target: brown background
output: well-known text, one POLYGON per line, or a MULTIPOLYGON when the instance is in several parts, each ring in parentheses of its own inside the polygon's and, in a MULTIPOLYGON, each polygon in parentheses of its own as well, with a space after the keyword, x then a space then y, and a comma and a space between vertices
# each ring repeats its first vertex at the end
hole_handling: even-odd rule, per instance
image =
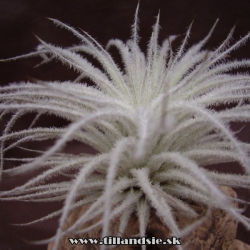
MULTIPOLYGON (((46 17, 56 18, 75 27, 79 27, 86 31, 99 41, 102 45, 106 44, 110 38, 119 38, 125 41, 129 37, 135 11, 137 0, 8 0, 0 0, 0 58, 7 58, 33 51, 38 44, 34 34, 46 41, 61 46, 67 46, 78 43, 76 39, 69 33, 54 26, 46 17)), ((145 51, 149 36, 157 14, 160 8, 161 15, 160 20, 161 27, 160 42, 169 35, 178 34, 183 35, 194 18, 191 36, 189 40, 189 45, 197 42, 205 36, 217 18, 221 19, 207 47, 214 48, 224 39, 233 25, 237 24, 234 40, 238 39, 250 31, 250 1, 246 0, 217 1, 213 0, 141 0, 139 16, 140 24, 141 47, 145 51)), ((53 235, 57 225, 57 221, 53 220, 27 227, 16 227, 9 224, 26 222, 44 215, 57 209, 63 204, 59 202, 51 204, 41 203, 7 202, 0 202, 0 250, 29 250, 33 249, 42 250, 47 246, 32 246, 24 241, 40 240, 53 235)), ((75 73, 58 63, 52 63, 40 68, 33 68, 40 60, 36 58, 7 63, 0 63, 0 83, 3 85, 13 82, 26 81, 32 77, 45 80, 63 80, 74 79, 75 73)), ((4 178, 1 187, 1 191, 18 185, 31 176, 11 178, 4 178)), ((249 43, 230 55, 235 58, 250 58, 249 43)), ((41 126, 51 125, 62 126, 66 122, 49 117, 40 122, 41 126)), ((250 244, 250 233, 239 225, 238 238, 250 244)), ((219 169, 223 171, 238 172, 239 166, 231 164, 209 167, 219 169)), ((239 135, 242 140, 250 142, 250 128, 246 125, 239 135)), ((77 143, 72 143, 65 149, 75 153, 85 150, 91 150, 86 148, 82 149, 77 143)), ((31 120, 31 116, 26 116, 17 125, 18 129, 27 126, 31 120)), ((239 197, 249 200, 249 193, 243 190, 238 190, 239 197)), ((24 153, 14 149, 7 155, 13 157, 24 153)), ((240 129, 243 124, 232 124, 233 129, 240 129)), ((46 144, 32 145, 32 147, 45 148, 46 144)), ((5 167, 13 167, 9 162, 5 167)), ((245 212, 250 216, 249 209, 245 212)), ((116 58, 118 55, 112 50, 116 58)), ((0 129, 4 126, 2 122, 0 129)))

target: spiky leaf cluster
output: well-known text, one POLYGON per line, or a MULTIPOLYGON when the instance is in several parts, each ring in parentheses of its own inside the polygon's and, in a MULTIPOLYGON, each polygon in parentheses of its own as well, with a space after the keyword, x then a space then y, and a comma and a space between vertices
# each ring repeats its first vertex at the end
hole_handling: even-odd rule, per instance
POLYGON ((202 41, 185 50, 190 28, 178 51, 173 52, 170 45, 177 36, 172 36, 158 45, 159 15, 154 26, 146 54, 141 51, 138 44, 138 8, 137 8, 131 39, 125 43, 117 39, 110 40, 106 48, 114 46, 119 50, 123 63, 123 69, 119 68, 110 55, 99 43, 86 33, 75 29, 54 19, 55 24, 73 33, 80 41, 80 45, 66 48, 61 48, 42 41, 36 52, 9 60, 38 55, 44 59, 42 64, 58 59, 79 72, 79 77, 73 82, 55 82, 19 83, 0 88, 0 103, 1 117, 10 112, 14 114, 7 124, 1 137, 1 169, 5 160, 18 160, 4 158, 5 152, 26 142, 56 139, 55 144, 45 152, 40 152, 40 157, 21 159, 24 163, 10 170, 0 170, 8 175, 23 174, 38 167, 43 167, 44 171, 21 186, 0 193, 1 199, 8 200, 41 201, 65 201, 62 209, 30 223, 34 223, 60 215, 60 224, 54 238, 56 250, 61 237, 69 232, 79 232, 79 226, 98 216, 103 216, 99 222, 86 230, 102 224, 102 236, 108 235, 110 219, 119 218, 120 222, 119 230, 121 234, 126 228, 129 218, 133 213, 137 214, 140 227, 137 234, 144 237, 152 208, 176 237, 184 236, 194 229, 202 220, 184 229, 180 229, 175 219, 176 212, 195 219, 197 215, 190 205, 189 200, 205 205, 209 211, 213 208, 224 209, 249 229, 249 220, 232 206, 232 200, 220 191, 219 185, 250 188, 249 144, 241 142, 230 129, 230 122, 248 122, 250 118, 249 96, 250 97, 249 74, 231 74, 232 69, 250 66, 250 60, 234 61, 225 61, 228 54, 249 39, 250 33, 234 44, 229 46, 233 30, 219 47, 211 51, 204 50, 203 47, 211 35, 216 24, 202 41), (43 128, 35 126, 36 119, 42 119, 45 112, 70 120, 70 125, 64 128, 43 128), (95 155, 81 154, 77 156, 60 152, 64 145, 73 139, 96 149, 99 153, 95 155), (237 161, 246 175, 226 174, 206 170, 203 166, 237 161), (90 202, 90 208, 69 228, 63 232, 61 228, 72 210, 90 202), (30 112, 38 113, 30 128, 12 133, 11 129, 17 119, 30 112), (45 182, 56 174, 66 174, 73 170, 77 172, 70 180, 51 184, 45 182), (91 55, 102 67, 95 67, 83 55, 91 55), (96 85, 90 86, 79 81, 89 77, 96 85), (214 109, 214 107, 231 104, 229 109, 214 109), (7 140, 12 142, 5 147, 7 140))

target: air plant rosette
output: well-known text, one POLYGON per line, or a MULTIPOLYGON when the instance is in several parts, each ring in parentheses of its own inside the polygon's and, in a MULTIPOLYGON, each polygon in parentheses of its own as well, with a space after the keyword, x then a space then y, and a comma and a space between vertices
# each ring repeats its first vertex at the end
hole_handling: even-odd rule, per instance
MULTIPOLYGON (((44 171, 22 185, 0 193, 1 200, 48 201, 64 201, 63 208, 25 225, 31 225, 60 215, 58 228, 54 237, 37 243, 49 243, 51 250, 62 249, 63 240, 70 235, 93 235, 97 231, 100 238, 113 234, 141 237, 147 236, 149 228, 160 226, 167 236, 199 240, 198 233, 205 229, 209 219, 219 224, 218 213, 233 223, 230 243, 234 240, 237 221, 250 230, 250 220, 242 214, 236 203, 248 204, 247 201, 238 199, 229 187, 250 189, 250 160, 249 156, 250 145, 240 141, 230 127, 230 122, 248 122, 250 118, 250 97, 249 74, 232 74, 233 69, 250 66, 250 60, 225 60, 229 53, 244 44, 250 38, 250 33, 231 45, 229 43, 233 34, 233 29, 219 47, 211 51, 202 49, 212 34, 217 22, 206 37, 197 44, 185 49, 190 32, 190 27, 179 49, 175 53, 170 46, 177 36, 171 36, 158 45, 159 15, 153 28, 146 55, 139 49, 138 22, 138 8, 137 6, 131 39, 124 43, 117 39, 109 40, 106 50, 87 33, 75 29, 57 20, 50 19, 57 25, 71 32, 81 41, 80 45, 62 48, 47 43, 39 38, 40 44, 35 52, 9 59, 5 61, 40 55, 43 59, 42 65, 56 58, 80 73, 75 81, 59 82, 39 81, 14 84, 0 88, 0 102, 1 118, 8 113, 14 113, 5 128, 1 137, 1 173, 8 175, 19 175, 38 168, 44 171), (4 155, 7 151, 28 141, 38 141, 56 139, 55 144, 37 157, 20 159, 23 163, 11 169, 3 169, 5 159, 4 155), (46 113, 62 117, 71 123, 64 128, 43 128, 34 125, 46 113), (85 154, 73 155, 61 151, 67 142, 73 140, 91 146, 99 152, 94 155, 85 154), (204 166, 237 161, 246 174, 221 173, 207 170, 204 166), (38 114, 30 127, 21 131, 11 131, 16 120, 28 113, 38 114), (119 50, 123 63, 122 70, 114 61, 107 51, 113 45, 119 50), (73 172, 77 172, 70 180, 53 183, 47 181, 52 177, 59 174, 66 175, 73 172), (90 55, 101 64, 99 68, 95 67, 82 54, 90 55), (86 77, 95 83, 94 87, 81 82, 86 77), (136 225, 131 231, 131 222, 136 225), (222 105, 229 108, 217 109, 222 105), (11 142, 6 148, 7 141, 11 142)), ((220 231, 227 235, 227 223, 222 224, 220 231)), ((212 233, 213 237, 220 237, 220 242, 229 241, 223 238, 223 233, 217 235, 212 233)), ((177 247, 181 249, 190 247, 184 244, 177 247)), ((103 244, 100 249, 107 248, 103 244)))

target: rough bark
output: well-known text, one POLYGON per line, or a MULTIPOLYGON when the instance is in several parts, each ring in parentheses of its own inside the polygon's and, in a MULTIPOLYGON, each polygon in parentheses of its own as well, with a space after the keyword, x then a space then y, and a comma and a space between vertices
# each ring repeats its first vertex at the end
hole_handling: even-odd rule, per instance
MULTIPOLYGON (((189 250, 216 250, 220 249, 225 250, 250 250, 250 246, 245 244, 240 241, 235 239, 237 228, 237 223, 229 214, 222 210, 217 209, 213 209, 210 215, 203 224, 199 226, 190 234, 181 240, 184 249, 189 250)), ((62 238, 60 242, 59 250, 96 250, 100 247, 96 245, 71 245, 68 238, 101 238, 101 227, 97 227, 89 232, 79 235, 68 235, 62 238)), ((170 236, 170 231, 156 215, 152 210, 146 233, 148 237, 153 237, 160 238, 164 240, 170 236)), ((125 238, 134 237, 132 236, 138 234, 138 223, 136 215, 135 215, 130 218, 129 224, 123 236, 125 238)), ((64 229, 66 229, 76 221, 78 217, 88 209, 89 205, 77 209, 73 211, 64 225, 64 229)), ((176 216, 176 219, 180 228, 184 228, 194 221, 183 216, 176 216)), ((202 205, 192 204, 193 209, 202 217, 206 212, 206 208, 202 205)), ((118 233, 119 220, 117 219, 111 222, 112 235, 117 235, 118 233)), ((124 245, 122 246, 118 246, 112 249, 119 250, 125 250, 140 249, 140 246, 124 245)), ((161 250, 166 249, 173 250, 177 248, 174 246, 158 245, 152 246, 151 244, 150 249, 154 250, 159 249, 161 250)), ((223 186, 221 188, 224 193, 232 197, 236 197, 236 194, 232 188, 223 186)), ((90 221, 82 226, 81 228, 87 227, 99 221, 100 217, 90 221)), ((53 241, 48 246, 48 250, 52 250, 53 246, 53 241)), ((233 203, 236 208, 238 203, 233 203)))

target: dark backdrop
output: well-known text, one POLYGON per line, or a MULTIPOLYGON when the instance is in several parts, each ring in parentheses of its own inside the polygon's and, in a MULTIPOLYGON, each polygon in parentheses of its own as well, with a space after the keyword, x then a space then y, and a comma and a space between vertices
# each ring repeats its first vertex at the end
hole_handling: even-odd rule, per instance
MULTIPOLYGON (((138 0, 14 0, 0 0, 0 59, 7 58, 33 51, 38 44, 34 34, 46 41, 61 46, 67 46, 77 43, 76 39, 66 31, 54 26, 46 17, 56 18, 75 27, 79 27, 89 33, 104 46, 110 38, 119 38, 124 41, 129 38, 135 11, 138 0)), ((221 18, 207 48, 215 48, 225 38, 232 27, 237 24, 234 40, 238 39, 250 31, 250 1, 246 0, 216 0, 141 0, 139 13, 140 25, 141 46, 144 51, 159 9, 161 14, 160 21, 161 27, 160 42, 169 35, 178 34, 183 35, 190 23, 194 20, 191 36, 188 44, 191 45, 205 36, 217 18, 221 18)), ((28 250, 35 249, 39 250, 46 249, 46 246, 30 246, 26 241, 42 239, 53 235, 57 225, 57 220, 52 220, 28 227, 18 227, 8 224, 26 222, 44 215, 48 212, 59 208, 63 204, 59 203, 48 204, 44 203, 0 202, 0 250, 28 250)), ((36 58, 14 61, 12 62, 0 63, 0 83, 3 85, 13 82, 26 81, 33 78, 53 80, 65 80, 72 79, 76 76, 74 72, 58 63, 52 63, 39 68, 33 68, 40 60, 36 58)), ((18 185, 31 176, 26 176, 22 178, 4 179, 1 185, 2 190, 18 185)), ((249 43, 230 55, 235 58, 250 58, 249 43)), ((240 225, 237 237, 250 245, 249 233, 240 225)), ((250 142, 250 131, 249 126, 245 126, 239 135, 242 140, 250 142)), ((42 121, 43 125, 51 124, 60 126, 66 123, 62 120, 49 118, 42 121)), ((239 167, 231 164, 217 166, 223 171, 237 172, 239 167)), ((82 150, 76 143, 71 143, 66 150, 76 153, 82 150)), ((19 128, 27 126, 30 121, 30 116, 18 122, 19 128)), ((242 190, 237 190, 240 198, 248 199, 249 193, 242 190)), ((20 155, 19 150, 12 150, 10 156, 20 155)), ((234 129, 242 128, 242 124, 233 124, 234 129)), ((32 147, 44 147, 47 145, 41 144, 32 147)), ((249 208, 246 212, 249 217, 249 208)), ((10 163, 7 167, 11 167, 10 163)))

